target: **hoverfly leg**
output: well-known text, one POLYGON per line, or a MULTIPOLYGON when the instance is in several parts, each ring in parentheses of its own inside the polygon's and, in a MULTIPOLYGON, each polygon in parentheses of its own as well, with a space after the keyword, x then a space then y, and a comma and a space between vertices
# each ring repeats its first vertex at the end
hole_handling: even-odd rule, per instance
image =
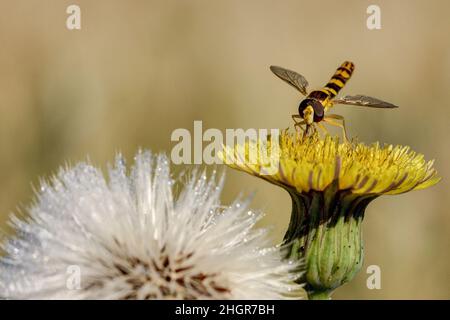
POLYGON ((343 132, 343 136, 345 141, 348 142, 346 130, 344 117, 335 114, 331 114, 326 116, 324 116, 326 117, 322 120, 329 124, 335 126, 342 128, 343 132), (340 120, 343 122, 341 123, 339 123, 329 119, 333 119, 340 120))
POLYGON ((306 139, 304 138, 308 137, 309 132, 310 134, 310 129, 312 126, 314 131, 315 129, 312 125, 306 124, 306 128, 303 135, 303 139, 306 139))
POLYGON ((303 130, 302 125, 306 124, 302 121, 303 122, 298 122, 294 124, 294 126, 297 130, 297 131, 301 130, 299 131, 304 131, 304 128, 303 130))
POLYGON ((292 118, 295 124, 294 123, 294 128, 298 131, 304 131, 304 130, 301 126, 307 122, 303 121, 298 122, 296 119, 302 119, 300 115, 296 114, 294 114, 293 116, 292 114, 292 118))
POLYGON ((299 122, 294 125, 294 127, 296 130, 297 136, 301 137, 302 139, 304 136, 305 129, 301 126, 306 123, 302 122, 304 121, 300 122, 299 122))
POLYGON ((322 123, 319 122, 318 121, 317 126, 324 131, 325 135, 330 135, 327 129, 326 128, 322 123))

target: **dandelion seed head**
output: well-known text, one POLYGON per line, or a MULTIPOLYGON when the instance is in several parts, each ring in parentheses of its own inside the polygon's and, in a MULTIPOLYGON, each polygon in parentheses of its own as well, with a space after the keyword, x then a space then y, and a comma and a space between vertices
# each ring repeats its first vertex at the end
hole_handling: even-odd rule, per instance
POLYGON ((0 297, 15 299, 211 299, 267 299, 292 298, 304 295, 300 285, 294 283, 299 273, 290 273, 300 265, 282 259, 282 249, 268 250, 270 239, 266 230, 253 228, 262 215, 248 209, 248 200, 240 200, 229 206, 222 206, 219 201, 224 178, 207 177, 205 173, 193 172, 178 194, 174 194, 175 180, 170 176, 168 157, 141 151, 135 156, 135 162, 128 175, 124 158, 118 154, 114 166, 109 166, 107 180, 99 169, 87 163, 81 163, 72 168, 64 168, 48 183, 43 183, 37 194, 37 201, 29 208, 29 218, 25 221, 13 216, 11 222, 17 234, 1 245, 6 255, 0 259, 0 297), (70 284, 74 276, 70 271, 74 265, 79 272, 79 287, 72 288, 70 284))

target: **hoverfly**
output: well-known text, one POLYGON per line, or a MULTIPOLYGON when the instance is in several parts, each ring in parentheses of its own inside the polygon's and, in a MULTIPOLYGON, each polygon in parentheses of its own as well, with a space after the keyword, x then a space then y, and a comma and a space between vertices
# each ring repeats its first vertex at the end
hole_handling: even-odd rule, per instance
POLYGON ((292 115, 296 128, 300 128, 306 136, 311 128, 317 130, 314 124, 326 132, 328 132, 321 122, 340 127, 343 131, 344 138, 347 142, 347 137, 344 118, 336 114, 326 114, 328 110, 336 104, 343 104, 360 106, 378 108, 397 108, 398 106, 375 98, 363 95, 345 96, 341 98, 336 98, 336 96, 350 78, 354 70, 355 66, 352 62, 346 61, 340 65, 328 83, 322 89, 311 91, 308 95, 308 81, 301 75, 293 71, 276 66, 270 66, 271 71, 277 76, 295 88, 306 97, 300 103, 298 109, 298 114, 292 115), (301 127, 305 124, 305 130, 301 127))

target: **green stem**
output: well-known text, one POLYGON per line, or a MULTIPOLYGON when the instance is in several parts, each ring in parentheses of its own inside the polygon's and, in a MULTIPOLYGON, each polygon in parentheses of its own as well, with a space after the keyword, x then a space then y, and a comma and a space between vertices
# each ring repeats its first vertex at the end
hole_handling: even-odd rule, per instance
POLYGON ((331 291, 326 290, 324 291, 312 291, 308 292, 308 299, 311 300, 331 300, 331 291))

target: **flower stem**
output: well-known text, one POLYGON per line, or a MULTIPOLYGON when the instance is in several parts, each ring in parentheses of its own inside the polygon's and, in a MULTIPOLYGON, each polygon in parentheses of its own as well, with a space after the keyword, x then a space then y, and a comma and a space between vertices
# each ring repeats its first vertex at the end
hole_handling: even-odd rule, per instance
POLYGON ((311 300, 330 300, 331 298, 331 291, 326 290, 322 291, 318 291, 314 290, 308 292, 308 299, 311 300))

